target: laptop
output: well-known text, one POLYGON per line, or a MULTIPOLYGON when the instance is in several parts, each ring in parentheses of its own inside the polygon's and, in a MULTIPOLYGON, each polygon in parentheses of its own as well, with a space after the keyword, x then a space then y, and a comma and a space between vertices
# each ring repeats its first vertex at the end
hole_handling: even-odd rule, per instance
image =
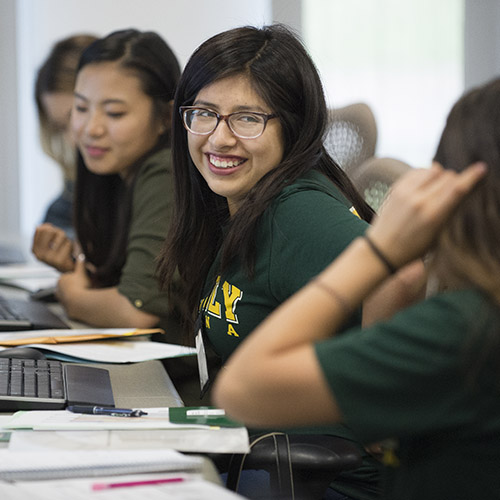
POLYGON ((111 382, 108 370, 98 367, 64 363, 58 360, 0 357, 0 412, 23 410, 60 410, 72 405, 115 407, 111 382))
POLYGON ((30 299, 16 298, 0 294, 0 331, 42 330, 45 329, 68 329, 72 327, 51 311, 45 303, 30 299))

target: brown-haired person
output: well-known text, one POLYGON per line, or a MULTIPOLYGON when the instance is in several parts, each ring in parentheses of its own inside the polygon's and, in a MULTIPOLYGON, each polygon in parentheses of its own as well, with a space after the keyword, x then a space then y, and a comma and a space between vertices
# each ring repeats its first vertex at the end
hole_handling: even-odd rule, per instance
POLYGON ((77 176, 75 188, 75 221, 77 245, 55 228, 46 225, 38 228, 34 240, 34 253, 39 259, 64 271, 58 283, 57 296, 71 318, 96 326, 141 327, 164 326, 170 317, 166 294, 160 291, 155 274, 155 260, 168 230, 171 204, 170 134, 171 106, 180 71, 177 59, 163 39, 155 33, 130 29, 118 31, 96 41, 85 50, 79 62, 75 88, 71 124, 77 148, 77 176))
POLYGON ((64 187, 60 195, 50 203, 43 218, 43 222, 52 224, 60 228, 72 238, 74 234, 73 219, 73 201, 74 181, 76 173, 76 159, 75 146, 70 131, 70 116, 73 103, 73 94, 78 62, 82 53, 98 37, 88 34, 78 34, 58 41, 52 48, 49 54, 37 72, 35 87, 35 100, 38 114, 40 138, 43 151, 55 161, 62 170, 64 187))
POLYGON ((235 417, 252 426, 296 426, 346 423, 366 443, 385 440, 386 476, 384 498, 440 500, 499 499, 500 489, 500 358, 500 252, 500 80, 496 80, 465 94, 451 110, 435 156, 437 164, 430 169, 419 169, 405 176, 395 186, 366 237, 357 239, 319 277, 295 295, 253 333, 231 359, 215 386, 215 401, 235 417), (435 290, 425 300, 365 329, 358 328, 336 335, 352 309, 389 276, 387 262, 397 269, 422 256, 428 257, 435 290))

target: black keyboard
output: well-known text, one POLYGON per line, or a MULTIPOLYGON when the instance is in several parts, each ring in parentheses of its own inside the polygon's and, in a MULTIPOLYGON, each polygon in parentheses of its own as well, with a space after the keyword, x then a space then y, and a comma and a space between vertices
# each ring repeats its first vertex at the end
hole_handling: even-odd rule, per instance
POLYGON ((0 411, 62 409, 69 405, 90 405, 114 407, 114 400, 108 371, 104 369, 95 367, 63 363, 57 360, 42 360, 7 358, 0 358, 0 411))

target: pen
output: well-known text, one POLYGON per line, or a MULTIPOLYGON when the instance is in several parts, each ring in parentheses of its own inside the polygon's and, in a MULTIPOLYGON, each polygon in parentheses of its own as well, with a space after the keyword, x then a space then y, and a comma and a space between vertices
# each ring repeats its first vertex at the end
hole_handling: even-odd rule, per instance
POLYGON ((92 490, 96 491, 105 489, 125 487, 143 486, 170 483, 183 482, 185 478, 179 477, 173 477, 175 478, 154 479, 150 480, 136 481, 127 482, 111 483, 96 483, 92 485, 92 490))
POLYGON ((102 415, 124 417, 139 417, 143 415, 147 415, 147 413, 141 410, 137 409, 133 409, 113 408, 107 407, 89 406, 75 405, 73 406, 68 406, 67 410, 73 413, 86 414, 102 415))

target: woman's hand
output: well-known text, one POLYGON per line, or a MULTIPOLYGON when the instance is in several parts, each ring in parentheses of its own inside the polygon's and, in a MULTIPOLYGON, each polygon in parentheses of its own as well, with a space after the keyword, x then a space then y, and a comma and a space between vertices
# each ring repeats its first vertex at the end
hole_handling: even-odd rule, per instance
POLYGON ((367 231, 370 238, 393 265, 398 268, 425 254, 433 244, 440 230, 460 201, 486 173, 486 164, 477 163, 460 172, 444 169, 437 162, 429 169, 417 169, 405 175, 395 183, 373 224, 367 231))
POLYGON ((33 240, 32 251, 37 259, 55 268, 59 271, 65 273, 73 270, 75 266, 73 258, 74 243, 66 234, 63 230, 48 223, 45 223, 37 227, 33 240))

